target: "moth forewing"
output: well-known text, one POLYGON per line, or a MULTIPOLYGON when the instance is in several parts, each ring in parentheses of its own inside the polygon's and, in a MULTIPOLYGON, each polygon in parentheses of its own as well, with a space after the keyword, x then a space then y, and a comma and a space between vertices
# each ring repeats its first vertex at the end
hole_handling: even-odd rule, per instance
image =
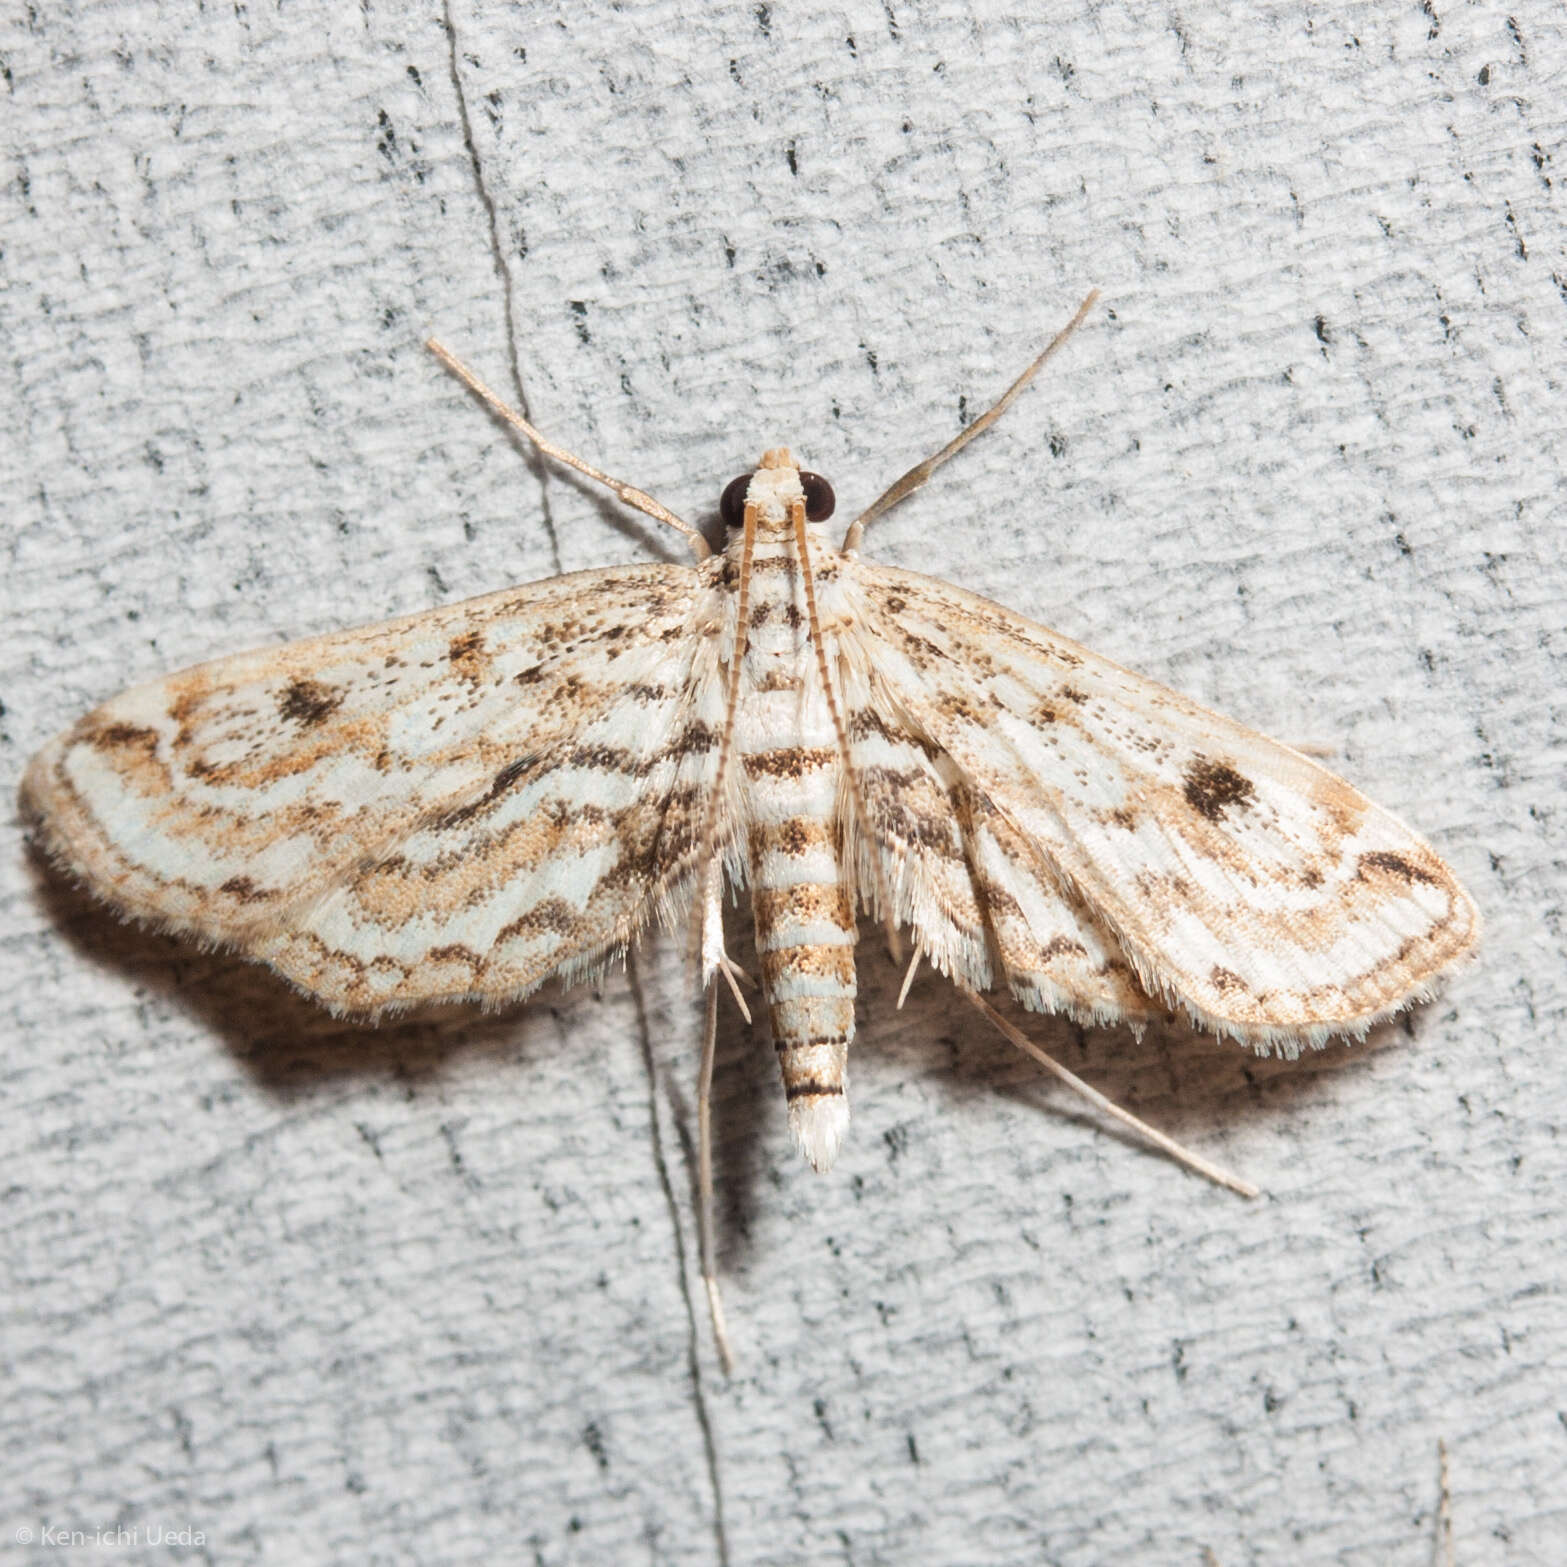
POLYGON ((128 915, 225 944, 267 962, 333 1009, 366 1014, 428 1000, 516 1000, 556 972, 585 974, 623 946, 689 874, 696 850, 689 822, 707 801, 704 670, 691 626, 702 588, 691 568, 655 565, 575 574, 380 626, 216 661, 114 698, 41 753, 25 780, 23 800, 55 857, 128 915))
MULTIPOLYGON (((1423 985, 1469 951, 1478 933, 1477 910, 1446 866, 1412 831, 1317 763, 980 597, 912 572, 860 564, 863 591, 883 634, 883 705, 907 713, 910 736, 938 749, 961 780, 953 792, 980 829, 1006 836, 1000 855, 985 842, 969 860, 987 919, 1009 925, 1016 896, 997 872, 1032 867, 1067 907, 1034 914, 1027 928, 1041 936, 1053 921, 1074 923, 1050 941, 1048 977, 1092 954, 1105 981, 1129 967, 1146 996, 1185 1011, 1195 1022, 1262 1048, 1318 1043, 1335 1034, 1355 1034, 1420 995, 1423 985)), ((928 828, 919 835, 927 854, 941 836, 928 828)))

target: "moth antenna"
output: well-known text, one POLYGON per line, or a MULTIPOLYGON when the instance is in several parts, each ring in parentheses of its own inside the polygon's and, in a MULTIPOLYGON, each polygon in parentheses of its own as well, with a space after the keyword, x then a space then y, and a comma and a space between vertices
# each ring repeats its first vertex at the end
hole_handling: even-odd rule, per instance
MULTIPOLYGON (((825 645, 821 632, 814 586, 814 573, 809 550, 804 501, 795 501, 791 507, 806 601, 808 634, 815 651, 817 666, 844 767, 856 822, 866 835, 871 847, 871 859, 877 881, 877 894, 890 949, 895 961, 901 961, 901 944, 897 931, 896 915, 884 867, 870 834, 870 820, 848 742, 848 737, 829 674, 825 645)), ((844 859, 852 865, 857 858, 846 854, 844 859)))
POLYGON ((433 336, 424 345, 434 356, 497 416, 519 431, 542 453, 608 488, 622 502, 672 527, 685 537, 698 562, 707 558, 713 553, 700 532, 643 491, 605 473, 546 437, 527 420, 490 389, 480 378, 433 336))
POLYGON ((1071 320, 1012 384, 997 402, 939 451, 906 472, 854 520, 844 537, 842 548, 845 552, 858 551, 867 524, 893 507, 924 484, 936 470, 997 420, 1078 328, 1100 296, 1097 288, 1086 297, 1071 320))
POLYGON ((725 1375, 733 1375, 734 1358, 727 1332, 715 1262, 715 1235, 711 1124, 711 1092, 716 1053, 718 994, 716 983, 709 983, 707 1012, 698 1088, 698 1216, 700 1263, 718 1355, 725 1375))
POLYGON ((971 989, 960 983, 957 988, 1008 1040, 1101 1111, 1136 1131, 1179 1162, 1218 1185, 1226 1187, 1249 1199, 1261 1195, 1258 1188, 1187 1149, 1122 1108, 1061 1065, 1037 1046, 971 989))

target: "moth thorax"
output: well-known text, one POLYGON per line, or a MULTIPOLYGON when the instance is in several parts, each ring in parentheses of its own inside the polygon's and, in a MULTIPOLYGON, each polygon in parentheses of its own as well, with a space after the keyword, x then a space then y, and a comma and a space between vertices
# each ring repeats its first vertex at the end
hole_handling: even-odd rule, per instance
POLYGON ((788 1124, 796 1145, 815 1170, 823 1173, 833 1165, 845 1137, 850 1118, 846 1087, 847 1042, 825 1042, 788 1047, 778 1052, 788 1107, 788 1124))

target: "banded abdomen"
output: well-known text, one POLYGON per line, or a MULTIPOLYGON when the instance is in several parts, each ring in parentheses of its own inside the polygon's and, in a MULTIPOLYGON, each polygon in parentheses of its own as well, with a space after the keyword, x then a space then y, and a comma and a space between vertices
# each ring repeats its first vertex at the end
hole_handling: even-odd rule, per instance
MULTIPOLYGON (((833 1163, 847 1128, 846 1058, 854 1032, 856 909, 843 862, 838 808, 841 760, 810 637, 793 539, 765 532, 757 538, 750 588, 746 662, 734 737, 736 760, 746 780, 749 872, 762 984, 787 1099, 790 1130, 808 1161, 821 1172, 833 1163)), ((813 562, 819 573, 831 572, 831 551, 817 543, 813 562)))

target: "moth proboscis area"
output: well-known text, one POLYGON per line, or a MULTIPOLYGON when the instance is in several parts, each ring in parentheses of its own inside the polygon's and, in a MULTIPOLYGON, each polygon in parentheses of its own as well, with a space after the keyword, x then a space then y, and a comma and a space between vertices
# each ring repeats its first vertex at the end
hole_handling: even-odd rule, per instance
MULTIPOLYGON (((51 858, 127 916, 263 961, 333 1011, 375 1016, 429 1001, 516 1002, 547 980, 582 981, 622 955, 647 924, 694 911, 704 986, 740 977, 723 946, 724 886, 749 886, 766 1007, 795 1140, 818 1171, 833 1164, 848 1124, 845 1062, 854 1031, 856 916, 871 911, 1032 1055, 1043 1054, 978 996, 1003 985, 1024 1008, 1134 1027, 1175 1010, 1199 1027, 1284 1054, 1365 1029, 1417 999, 1475 943, 1479 917, 1448 868, 1415 833, 1316 763, 973 593, 860 556, 865 527, 996 420, 1088 314, 1094 295, 992 408, 862 510, 837 548, 825 536, 833 487, 776 447, 722 492, 723 550, 657 501, 552 443, 432 340, 441 362, 547 457, 572 467, 686 538, 694 564, 653 563, 576 572, 376 625, 224 658, 114 696, 37 754, 23 780, 22 803, 51 858)), ((699 1097, 701 1263, 721 1357, 730 1364, 713 1263, 710 1114, 717 997, 709 995, 699 1097)), ((1115 1110, 1181 1160, 1245 1193, 1255 1190, 1115 1110)))

